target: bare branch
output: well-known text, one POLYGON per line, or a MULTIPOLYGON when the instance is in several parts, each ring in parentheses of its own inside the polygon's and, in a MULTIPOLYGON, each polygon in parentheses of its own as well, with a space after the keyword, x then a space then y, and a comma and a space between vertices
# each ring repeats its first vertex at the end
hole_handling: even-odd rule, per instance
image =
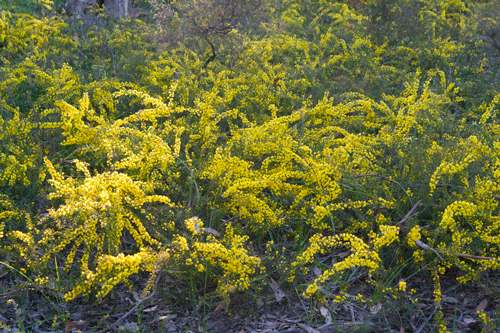
POLYGON ((471 255, 463 254, 456 254, 456 256, 464 258, 474 259, 479 260, 494 260, 497 258, 491 257, 487 257, 471 255))
POLYGON ((400 224, 404 224, 404 223, 412 218, 416 212, 417 209, 420 204, 421 204, 422 200, 419 200, 414 206, 406 215, 400 222, 396 224, 396 226, 400 224))
POLYGON ((161 275, 161 271, 159 271, 153 288, 153 292, 148 296, 144 298, 138 300, 135 306, 133 307, 126 313, 115 322, 108 327, 110 328, 116 325, 121 321, 123 320, 131 314, 144 302, 150 299, 155 295, 157 286, 158 283, 161 275))
POLYGON ((209 44, 211 46, 212 54, 206 61, 202 68, 202 69, 206 69, 209 64, 216 58, 216 54, 214 45, 207 39, 206 40, 209 44))
POLYGON ((415 241, 415 244, 423 249, 433 251, 442 261, 443 259, 437 251, 424 243, 419 240, 415 241))
MULTIPOLYGON (((428 325, 433 316, 436 314, 439 308, 439 304, 437 304, 432 314, 427 318, 426 322, 421 325, 415 332, 415 333, 419 333, 424 329, 426 325, 428 325)), ((425 320, 425 317, 424 318, 425 320)))

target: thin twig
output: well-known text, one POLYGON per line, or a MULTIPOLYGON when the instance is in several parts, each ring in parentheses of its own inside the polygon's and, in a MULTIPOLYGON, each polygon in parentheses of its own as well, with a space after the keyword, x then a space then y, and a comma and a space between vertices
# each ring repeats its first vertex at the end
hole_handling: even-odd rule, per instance
POLYGON ((352 319, 353 322, 356 320, 353 307, 351 304, 350 306, 349 306, 352 319))
POLYGON ((423 200, 419 200, 414 206, 406 215, 400 222, 395 225, 403 224, 407 221, 412 218, 414 214, 415 214, 418 207, 422 201, 423 200))
POLYGON ((423 323, 415 333, 420 333, 424 328, 426 324, 428 324, 432 317, 436 314, 439 307, 439 304, 437 304, 433 312, 428 318, 425 323, 423 323))
POLYGON ((154 284, 153 291, 150 295, 142 299, 138 300, 136 305, 133 307, 126 313, 111 325, 107 328, 110 328, 116 325, 121 321, 131 314, 144 302, 148 300, 154 296, 156 292, 157 285, 159 281, 161 274, 161 270, 160 270, 154 284))

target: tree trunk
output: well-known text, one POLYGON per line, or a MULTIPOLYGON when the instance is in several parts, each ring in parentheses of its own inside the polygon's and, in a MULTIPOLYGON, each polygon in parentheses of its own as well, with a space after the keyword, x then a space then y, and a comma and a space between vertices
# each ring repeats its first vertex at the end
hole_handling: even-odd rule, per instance
POLYGON ((105 13, 111 16, 122 18, 129 17, 131 13, 133 5, 134 0, 104 0, 103 4, 104 2, 105 13))
POLYGON ((130 16, 133 5, 134 0, 71 0, 67 0, 63 7, 66 11, 68 13, 76 15, 82 15, 86 14, 90 12, 92 8, 97 8, 101 3, 104 7, 104 11, 107 15, 120 18, 124 18, 130 16))

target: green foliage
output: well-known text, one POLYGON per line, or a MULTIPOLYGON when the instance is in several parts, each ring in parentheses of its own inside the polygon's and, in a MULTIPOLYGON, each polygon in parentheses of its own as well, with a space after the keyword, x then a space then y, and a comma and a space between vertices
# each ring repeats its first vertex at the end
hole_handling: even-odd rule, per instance
MULTIPOLYGON (((322 288, 331 281, 349 281, 354 271, 366 272, 369 283, 384 286, 376 289, 377 299, 404 294, 412 276, 407 271, 418 270, 422 262, 430 267, 436 303, 440 301, 440 278, 447 274, 462 283, 478 280, 487 269, 498 270, 500 255, 498 200, 500 131, 497 114, 500 101, 498 73, 500 68, 483 36, 493 31, 496 7, 489 3, 475 6, 466 0, 442 1, 309 1, 289 0, 282 3, 262 2, 262 11, 250 17, 247 1, 223 34, 203 32, 201 39, 186 35, 196 18, 156 3, 155 23, 145 23, 137 19, 100 21, 94 25, 64 17, 20 14, 20 9, 3 10, 0 15, 0 254, 17 254, 16 265, 40 284, 50 282, 50 264, 56 255, 64 261, 67 300, 93 293, 101 299, 119 283, 129 283, 130 275, 145 271, 155 276, 164 269, 187 288, 186 272, 213 281, 212 293, 227 300, 274 272, 291 286, 304 287, 304 296, 332 297, 322 288), (307 274, 317 255, 329 251, 347 253, 312 281, 307 274), (251 22, 244 29, 236 22, 248 14, 251 22), (285 260, 272 260, 278 250, 290 256, 285 260), (415 205, 414 218, 401 221, 415 205), (396 275, 409 280, 396 285, 396 275)), ((332 300, 364 302, 370 295, 349 296, 346 282, 340 295, 332 300)), ((216 10, 205 0, 200 8, 216 10)), ((210 23, 212 13, 199 22, 210 23)))

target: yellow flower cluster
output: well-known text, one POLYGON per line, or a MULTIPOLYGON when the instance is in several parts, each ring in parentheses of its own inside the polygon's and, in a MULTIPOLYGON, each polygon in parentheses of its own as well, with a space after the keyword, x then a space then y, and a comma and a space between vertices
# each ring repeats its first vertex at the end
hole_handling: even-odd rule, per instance
MULTIPOLYGON (((76 251, 83 246, 83 256, 79 263, 85 272, 85 282, 80 285, 66 298, 70 299, 82 292, 90 292, 86 288, 92 288, 99 284, 104 283, 103 276, 111 274, 114 270, 112 266, 117 264, 116 270, 123 270, 122 274, 114 278, 103 286, 99 295, 103 296, 115 285, 137 271, 140 264, 145 257, 145 253, 124 257, 119 255, 124 231, 128 232, 135 241, 138 248, 142 248, 146 243, 152 245, 159 245, 158 241, 152 238, 135 212, 144 205, 150 203, 159 203, 172 206, 168 197, 159 195, 148 196, 143 188, 144 184, 134 181, 124 174, 115 172, 98 174, 92 177, 85 164, 79 161, 75 161, 77 168, 83 172, 86 178, 81 182, 77 182, 70 178, 66 179, 58 172, 50 161, 46 158, 46 166, 53 178, 48 181, 55 187, 55 192, 50 195, 51 198, 63 197, 64 203, 58 209, 50 210, 46 218, 58 221, 60 230, 55 230, 59 235, 58 245, 48 252, 41 258, 41 262, 48 260, 53 253, 62 251, 73 242, 66 260, 66 269, 72 264, 76 251), (99 268, 97 273, 92 273, 88 270, 90 258, 96 256, 99 268)), ((48 234, 39 243, 50 242, 54 235, 48 234)))
POLYGON ((203 223, 199 218, 195 217, 185 221, 186 227, 192 235, 189 240, 178 235, 175 238, 175 246, 180 250, 184 251, 188 257, 184 262, 189 266, 194 266, 200 272, 205 272, 210 266, 221 271, 221 276, 218 280, 217 293, 220 297, 228 300, 231 294, 237 291, 249 289, 250 283, 250 276, 254 274, 260 267, 261 260, 257 257, 249 255, 247 250, 243 247, 248 238, 247 236, 235 235, 232 227, 228 225, 223 239, 219 240, 210 235, 204 237, 200 237, 203 223))
POLYGON ((333 265, 331 269, 324 271, 322 275, 316 279, 308 287, 304 293, 304 297, 309 297, 318 291, 318 285, 323 283, 332 276, 344 274, 347 269, 360 266, 368 268, 369 272, 372 273, 380 266, 380 258, 377 251, 384 245, 388 245, 397 240, 398 228, 391 226, 385 226, 381 225, 381 233, 377 235, 373 241, 372 248, 355 236, 350 234, 343 234, 327 237, 317 234, 310 238, 310 246, 300 255, 296 259, 292 264, 292 267, 297 268, 313 261, 315 253, 324 253, 328 249, 343 246, 347 247, 351 250, 351 254, 341 261, 333 265))
MULTIPOLYGON (((429 184, 430 188, 430 194, 432 195, 435 190, 439 180, 442 175, 462 174, 466 171, 469 164, 476 161, 483 156, 491 153, 491 149, 482 143, 478 141, 477 137, 474 135, 465 140, 461 139, 458 145, 461 149, 463 149, 461 154, 454 154, 451 158, 457 162, 454 162, 443 160, 431 177, 429 184), (461 160, 456 161, 457 159, 461 160)), ((467 174, 462 175, 462 181, 465 186, 469 186, 467 174)))
POLYGON ((195 235, 200 233, 202 229, 203 225, 203 222, 197 217, 192 217, 192 218, 185 220, 185 225, 187 230, 193 234, 195 235))
POLYGON ((130 275, 138 272, 150 255, 147 250, 141 250, 140 252, 133 255, 125 255, 122 253, 117 254, 116 256, 106 255, 99 257, 95 273, 89 270, 82 272, 81 282, 72 290, 65 295, 65 300, 68 301, 73 299, 81 294, 85 295, 96 289, 99 290, 96 297, 101 298, 108 294, 114 286, 121 282, 126 281, 130 275))
POLYGON ((421 232, 420 226, 416 225, 411 229, 407 236, 407 243, 412 247, 416 247, 415 241, 416 243, 416 241, 421 239, 421 235, 420 230, 421 232))

